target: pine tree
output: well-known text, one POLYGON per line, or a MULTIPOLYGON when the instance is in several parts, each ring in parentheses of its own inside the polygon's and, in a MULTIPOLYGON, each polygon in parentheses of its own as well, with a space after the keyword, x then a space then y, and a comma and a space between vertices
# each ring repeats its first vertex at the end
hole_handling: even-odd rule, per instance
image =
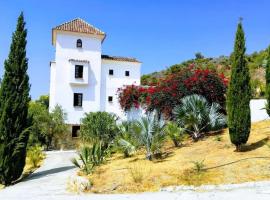
POLYGON ((265 80, 266 78, 266 100, 267 98, 266 109, 267 113, 270 117, 270 45, 267 50, 267 56, 266 71, 265 80))
POLYGON ((23 13, 18 18, 16 30, 13 34, 8 59, 4 62, 5 71, 0 90, 0 183, 6 185, 10 184, 21 176, 25 164, 26 152, 26 148, 28 139, 29 125, 27 118, 28 112, 28 104, 30 100, 29 93, 30 88, 29 83, 29 78, 27 74, 28 62, 26 55, 26 42, 27 30, 25 29, 25 25, 23 13))
POLYGON ((230 82, 227 95, 227 102, 228 124, 229 132, 231 141, 236 147, 236 151, 241 151, 241 146, 246 143, 249 137, 251 124, 250 107, 251 90, 250 85, 250 77, 246 59, 245 54, 245 37, 241 21, 240 20, 237 30, 235 39, 234 50, 232 58, 232 65, 230 82))

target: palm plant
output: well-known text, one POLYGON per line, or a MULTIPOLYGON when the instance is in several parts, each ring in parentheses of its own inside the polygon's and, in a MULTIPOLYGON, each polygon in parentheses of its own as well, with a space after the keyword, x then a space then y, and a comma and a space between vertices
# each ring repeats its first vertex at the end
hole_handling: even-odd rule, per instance
POLYGON ((152 160, 156 156, 161 154, 161 149, 163 145, 165 138, 165 131, 164 133, 165 122, 161 119, 159 119, 157 112, 151 112, 153 113, 149 113, 146 117, 142 117, 136 122, 136 126, 134 128, 135 131, 141 144, 145 147, 146 151, 146 157, 148 160, 152 160))
POLYGON ((175 147, 179 147, 181 144, 181 143, 183 140, 184 129, 177 126, 177 124, 173 122, 167 122, 165 129, 166 134, 168 135, 173 142, 175 146, 175 147))
POLYGON ((117 138, 117 144, 120 149, 124 154, 124 157, 129 157, 135 154, 138 144, 137 140, 132 128, 134 124, 133 122, 129 121, 124 121, 118 126, 119 132, 119 134, 117 138))
POLYGON ((181 99, 180 102, 181 104, 174 109, 175 118, 179 126, 184 128, 187 132, 191 133, 194 140, 196 140, 201 137, 204 132, 218 130, 226 125, 226 119, 225 115, 220 112, 221 108, 220 104, 214 103, 210 104, 203 96, 198 95, 194 94, 194 95, 187 96, 181 99))

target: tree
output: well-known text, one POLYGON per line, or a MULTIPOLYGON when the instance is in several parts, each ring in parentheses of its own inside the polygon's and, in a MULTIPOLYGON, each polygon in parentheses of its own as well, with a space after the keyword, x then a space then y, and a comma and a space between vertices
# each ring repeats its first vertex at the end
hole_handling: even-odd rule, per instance
POLYGON ((82 140, 86 142, 91 143, 101 142, 103 147, 101 148, 106 149, 112 143, 118 132, 118 128, 116 122, 117 119, 115 115, 105 112, 89 112, 91 113, 86 113, 84 118, 82 119, 81 130, 80 132, 82 140))
POLYGON ((196 54, 195 52, 195 58, 196 60, 201 59, 205 58, 204 57, 201 52, 197 52, 196 54))
POLYGON ((47 110, 49 107, 49 95, 41 95, 37 101, 36 99, 36 102, 41 104, 45 106, 47 110))
POLYGON ((67 119, 67 115, 64 111, 61 106, 57 105, 55 107, 50 114, 49 129, 49 131, 48 132, 44 132, 46 140, 47 149, 53 146, 52 144, 54 141, 54 147, 56 147, 59 142, 67 131, 68 127, 65 123, 66 117, 67 119))
POLYGON ((36 144, 45 145, 46 145, 48 140, 47 137, 47 136, 50 132, 50 127, 51 119, 50 114, 48 110, 45 105, 36 101, 31 101, 29 104, 29 116, 32 120, 32 126, 30 132, 28 144, 28 146, 35 146, 36 144))
POLYGON ((270 45, 267 50, 267 56, 266 71, 265 80, 266 78, 266 97, 267 101, 266 106, 267 113, 270 117, 270 45))
POLYGON ((12 41, 8 58, 4 63, 5 71, 0 90, 0 125, 0 183, 6 185, 10 184, 21 176, 24 166, 25 166, 26 150, 29 132, 28 110, 28 104, 30 100, 29 93, 30 88, 29 83, 29 78, 27 74, 28 64, 28 60, 26 57, 26 48, 27 40, 26 42, 27 31, 25 25, 23 13, 21 13, 18 19, 16 30, 13 34, 12 41))
POLYGON ((241 146, 246 143, 249 137, 250 129, 251 125, 250 106, 251 91, 250 82, 250 77, 246 59, 245 54, 245 38, 243 28, 240 20, 237 30, 235 39, 234 50, 232 57, 232 65, 230 81, 227 96, 227 102, 228 124, 229 132, 231 141, 236 147, 236 151, 241 151, 241 146))

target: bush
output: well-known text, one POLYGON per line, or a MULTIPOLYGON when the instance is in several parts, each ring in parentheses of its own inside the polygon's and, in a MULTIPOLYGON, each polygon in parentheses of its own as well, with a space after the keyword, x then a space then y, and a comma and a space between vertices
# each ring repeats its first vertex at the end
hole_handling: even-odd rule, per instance
POLYGON ((139 146, 140 145, 137 138, 136 139, 136 134, 134 131, 134 122, 127 121, 123 121, 119 126, 119 132, 117 138, 116 137, 117 145, 118 149, 124 154, 124 157, 129 157, 135 154, 136 150, 139 146))
POLYGON ((218 103, 214 103, 210 104, 204 97, 197 95, 190 95, 192 96, 187 96, 181 99, 181 105, 177 106, 174 111, 175 118, 179 126, 184 128, 186 132, 190 133, 195 141, 196 140, 201 137, 204 132, 207 132, 222 129, 226 124, 226 119, 224 115, 220 112, 221 108, 218 103))
POLYGON ((174 122, 169 122, 166 124, 165 131, 166 133, 170 138, 173 142, 175 146, 175 147, 179 147, 181 144, 184 138, 184 130, 183 128, 179 128, 174 122))
POLYGON ((94 143, 92 147, 88 147, 86 146, 82 147, 82 148, 79 153, 79 159, 74 158, 71 160, 74 165, 79 168, 85 173, 88 174, 90 174, 96 166, 98 166, 104 162, 106 160, 107 150, 103 149, 101 143, 94 143))
POLYGON ((149 113, 147 117, 141 117, 136 123, 136 131, 138 139, 143 147, 146 149, 146 157, 148 160, 152 160, 153 158, 157 158, 161 156, 161 149, 164 143, 165 137, 166 136, 164 131, 165 123, 163 120, 158 118, 158 116, 157 112, 151 112, 153 113, 149 113))
POLYGON ((145 178, 148 173, 149 175, 149 172, 143 165, 139 163, 140 164, 136 163, 138 164, 133 164, 129 169, 129 171, 133 181, 136 183, 142 183, 145 178))
POLYGON ((27 161, 31 167, 32 168, 36 168, 40 166, 41 162, 44 158, 45 156, 42 150, 43 150, 41 146, 37 145, 33 146, 31 146, 27 151, 27 161))
POLYGON ((172 111, 175 106, 180 105, 180 99, 186 96, 194 94, 198 94, 203 96, 211 103, 216 102, 220 104, 225 110, 225 95, 228 81, 223 74, 217 74, 214 70, 205 69, 192 65, 181 69, 175 73, 167 75, 165 78, 159 80, 159 82, 156 86, 150 87, 143 87, 131 85, 120 88, 118 92, 121 108, 125 111, 129 110, 133 107, 137 108, 141 106, 145 107, 147 111, 151 111, 156 110, 161 114, 168 118, 172 118, 172 111))
POLYGON ((102 148, 108 148, 108 147, 114 140, 118 132, 118 128, 116 122, 117 119, 115 115, 105 112, 89 112, 91 113, 86 113, 84 118, 82 120, 80 135, 81 139, 85 142, 86 142, 92 143, 101 142, 102 148))

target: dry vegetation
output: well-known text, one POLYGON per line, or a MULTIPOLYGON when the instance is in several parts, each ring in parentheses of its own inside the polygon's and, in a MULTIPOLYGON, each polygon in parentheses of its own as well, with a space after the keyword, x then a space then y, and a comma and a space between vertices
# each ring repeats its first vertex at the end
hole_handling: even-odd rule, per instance
POLYGON ((270 179, 270 149, 268 144, 270 144, 270 121, 264 121, 253 124, 248 144, 244 148, 245 152, 234 152, 235 147, 230 143, 228 130, 224 130, 221 134, 208 136, 202 140, 195 143, 189 140, 185 141, 183 147, 179 148, 175 148, 173 144, 168 142, 164 148, 165 158, 161 160, 157 160, 153 162, 146 160, 143 151, 136 156, 129 158, 123 158, 121 154, 116 154, 105 164, 97 168, 95 172, 89 178, 93 185, 93 187, 90 192, 99 193, 99 192, 106 193, 156 191, 163 187, 173 185, 192 185, 211 184, 240 183, 250 181, 256 181, 270 179), (195 170, 195 164, 199 165, 199 169, 195 170))

